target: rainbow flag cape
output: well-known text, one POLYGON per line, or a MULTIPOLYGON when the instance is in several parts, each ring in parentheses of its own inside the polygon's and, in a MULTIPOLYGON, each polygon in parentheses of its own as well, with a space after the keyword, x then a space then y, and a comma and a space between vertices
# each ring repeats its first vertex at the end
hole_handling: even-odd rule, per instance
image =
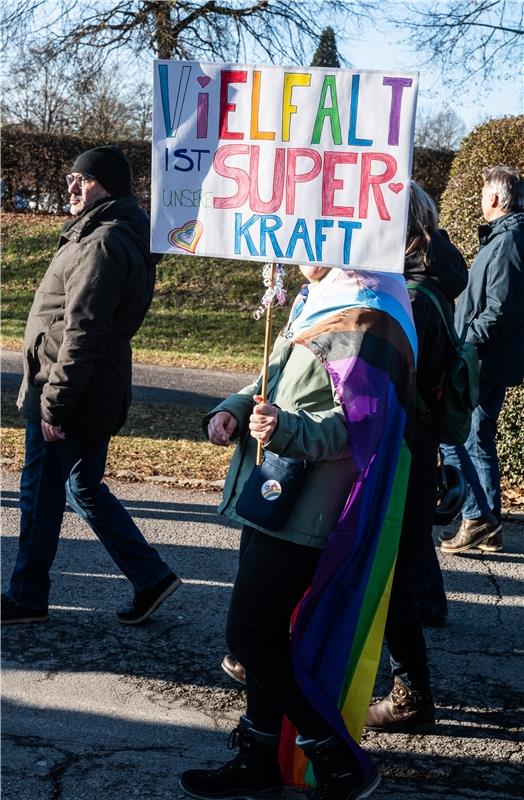
MULTIPOLYGON (((319 358, 331 376, 345 416, 350 449, 357 476, 336 527, 328 539, 311 586, 294 613, 291 645, 294 669, 299 686, 316 710, 352 747, 366 774, 371 770, 371 759, 359 745, 379 660, 400 533, 411 457, 409 445, 415 398, 416 337, 409 298, 403 276, 389 273, 353 272, 326 277, 294 325, 294 342, 307 346, 319 358)), ((281 739, 281 761, 286 782, 298 786, 314 782, 302 751, 294 745, 295 731, 286 720, 281 739)))

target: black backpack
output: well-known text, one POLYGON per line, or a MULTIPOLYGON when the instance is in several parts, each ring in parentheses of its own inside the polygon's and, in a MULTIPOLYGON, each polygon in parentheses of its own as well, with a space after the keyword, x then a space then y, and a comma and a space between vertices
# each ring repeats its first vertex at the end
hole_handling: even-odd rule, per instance
POLYGON ((453 353, 445 367, 435 391, 433 408, 429 409, 421 395, 417 392, 417 408, 421 417, 430 429, 435 440, 441 443, 454 445, 463 444, 467 439, 471 426, 471 415, 478 402, 479 382, 479 361, 475 346, 471 343, 465 341, 469 324, 465 324, 463 331, 459 337, 453 325, 450 325, 437 297, 428 287, 411 282, 406 285, 408 289, 423 292, 438 310, 453 347, 453 353))

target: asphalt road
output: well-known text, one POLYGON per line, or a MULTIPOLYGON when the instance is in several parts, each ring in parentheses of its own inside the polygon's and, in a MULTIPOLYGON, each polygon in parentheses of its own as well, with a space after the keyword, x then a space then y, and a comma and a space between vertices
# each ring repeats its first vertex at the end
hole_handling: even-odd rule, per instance
MULTIPOLYGON (((147 623, 137 629, 117 624, 114 612, 130 597, 130 588, 89 529, 72 513, 67 511, 53 572, 50 619, 48 624, 6 627, 3 633, 3 800, 180 800, 176 777, 181 770, 205 764, 217 765, 232 755, 226 749, 227 733, 244 709, 244 694, 218 667, 225 651, 224 629, 229 596, 236 569, 238 533, 215 514, 217 494, 164 489, 154 485, 111 484, 147 537, 184 580, 184 584, 147 623)), ((391 800, 508 800, 523 797, 524 732, 523 727, 524 640, 523 629, 524 525, 521 518, 504 523, 504 553, 441 556, 450 608, 449 625, 426 632, 439 723, 431 735, 365 734, 364 744, 377 758, 384 779, 373 797, 391 800)), ((188 402, 195 396, 205 405, 244 384, 250 376, 225 374, 215 377, 199 371, 136 367, 133 381, 149 402, 188 402), (148 383, 161 382, 153 391, 148 383)), ((18 532, 18 473, 2 472, 2 570, 4 587, 14 562, 18 532)), ((390 683, 385 655, 380 666, 375 692, 379 696, 389 691, 390 683)), ((4 350, 2 368, 19 382, 19 362, 4 350)))
MULTIPOLYGON (((173 491, 154 486, 111 484, 147 535, 185 583, 143 627, 132 628, 117 624, 114 611, 129 598, 130 589, 90 530, 73 513, 67 512, 53 573, 50 619, 48 624, 6 627, 3 633, 3 800, 180 800, 176 777, 181 770, 203 764, 216 765, 232 755, 226 749, 227 732, 244 709, 243 693, 218 668, 225 650, 224 629, 230 591, 236 568, 238 533, 215 516, 216 494, 173 491)), ((363 743, 375 755, 384 776, 374 798, 430 800, 507 800, 522 797, 523 730, 522 703, 524 641, 522 631, 522 595, 524 524, 515 521, 504 524, 505 553, 441 557, 451 610, 447 627, 426 631, 439 721, 432 735, 366 734, 363 743)), ((18 474, 4 471, 2 504, 3 586, 12 568, 16 547, 18 519, 18 474)), ((380 695, 390 688, 386 662, 382 662, 375 692, 380 695)))
MULTIPOLYGON (((175 404, 209 410, 226 396, 251 382, 256 377, 254 373, 203 370, 186 368, 166 367, 138 364, 133 364, 133 399, 138 402, 158 404, 175 404)), ((2 381, 5 388, 19 389, 23 370, 21 353, 1 349, 0 353, 2 381)))

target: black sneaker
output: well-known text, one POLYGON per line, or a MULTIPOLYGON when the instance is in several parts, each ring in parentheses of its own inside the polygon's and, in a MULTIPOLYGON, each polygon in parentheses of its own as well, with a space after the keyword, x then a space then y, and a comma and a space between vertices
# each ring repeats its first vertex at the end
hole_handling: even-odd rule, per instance
POLYGON ((121 610, 117 612, 117 620, 123 624, 134 625, 142 623, 145 620, 180 586, 182 582, 173 572, 157 584, 149 589, 142 592, 135 593, 130 607, 121 610))
POLYGON ((48 621, 48 613, 47 609, 31 609, 15 604, 3 593, 1 596, 1 624, 31 623, 43 623, 48 621))

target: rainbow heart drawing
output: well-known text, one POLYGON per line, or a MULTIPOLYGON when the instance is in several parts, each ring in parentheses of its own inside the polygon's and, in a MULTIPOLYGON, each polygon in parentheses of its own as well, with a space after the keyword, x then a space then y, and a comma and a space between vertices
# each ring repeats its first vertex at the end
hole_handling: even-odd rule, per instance
POLYGON ((174 246, 191 253, 195 253, 197 245, 203 233, 203 226, 201 222, 197 220, 190 220, 182 226, 173 229, 169 232, 168 237, 169 242, 174 246))

